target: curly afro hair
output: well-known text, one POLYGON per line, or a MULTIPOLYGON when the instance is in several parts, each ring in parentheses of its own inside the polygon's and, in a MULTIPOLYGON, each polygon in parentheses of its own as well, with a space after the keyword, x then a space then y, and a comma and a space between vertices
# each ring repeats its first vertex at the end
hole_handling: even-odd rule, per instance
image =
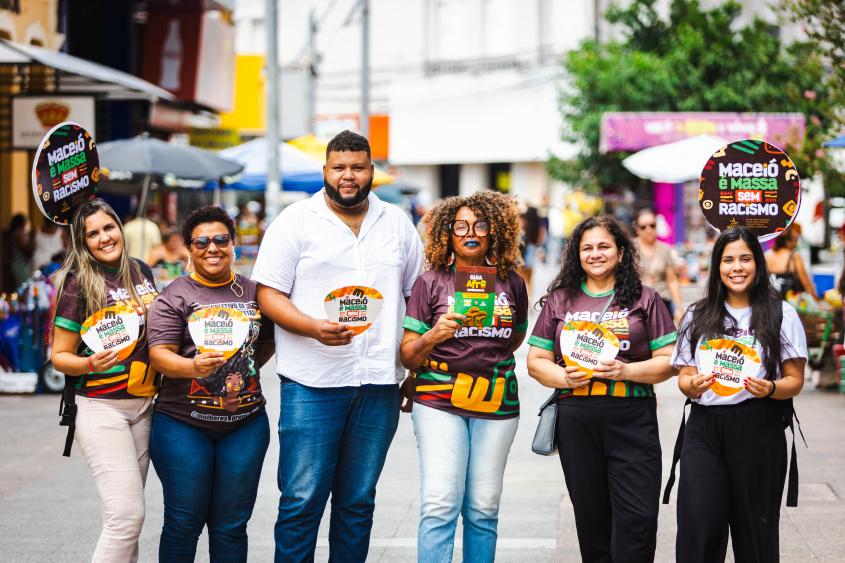
POLYGON ((642 294, 642 287, 639 263, 639 254, 633 244, 633 240, 628 232, 615 217, 608 215, 586 219, 576 226, 567 240, 562 253, 562 261, 560 271, 548 288, 547 292, 538 303, 542 308, 553 292, 561 288, 570 290, 566 293, 580 292, 582 283, 587 277, 580 260, 580 245, 585 231, 598 227, 605 229, 613 238, 618 249, 622 254, 615 273, 615 302, 623 309, 631 306, 642 294))
POLYGON ((181 230, 183 240, 187 248, 190 247, 194 229, 201 224, 218 222, 225 225, 233 241, 235 237, 235 226, 234 222, 227 212, 221 208, 211 205, 207 205, 199 208, 190 213, 183 222, 181 230))
POLYGON ((223 397, 227 395, 226 384, 226 377, 235 373, 240 373, 242 377, 243 383, 241 394, 245 394, 249 381, 252 377, 251 361, 242 353, 237 353, 222 366, 213 372, 203 380, 203 385, 211 394, 223 397))
POLYGON ((451 239, 452 233, 451 228, 459 209, 465 206, 472 210, 478 219, 488 221, 490 225, 488 261, 497 268, 497 273, 502 280, 507 279, 509 273, 517 271, 522 262, 519 247, 520 228, 519 223, 519 208, 515 199, 492 190, 481 190, 465 198, 455 196, 446 199, 426 215, 423 220, 429 227, 425 251, 426 269, 447 269, 450 264, 452 250, 451 239))

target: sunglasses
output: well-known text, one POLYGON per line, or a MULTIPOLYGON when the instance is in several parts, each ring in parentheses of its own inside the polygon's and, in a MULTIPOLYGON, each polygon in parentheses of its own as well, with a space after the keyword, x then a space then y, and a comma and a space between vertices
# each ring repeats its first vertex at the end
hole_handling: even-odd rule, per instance
POLYGON ((637 226, 639 230, 645 230, 648 228, 654 229, 656 228, 656 224, 654 223, 650 223, 652 224, 638 225, 637 226))
POLYGON ((206 250, 212 242, 219 248, 223 248, 228 247, 232 237, 228 234, 218 235, 212 237, 196 237, 191 240, 191 244, 198 250, 206 250))
POLYGON ((459 220, 452 223, 452 231, 456 236, 463 237, 468 235, 472 231, 473 235, 479 237, 484 237, 489 235, 490 229, 488 221, 477 221, 471 226, 467 221, 459 220))

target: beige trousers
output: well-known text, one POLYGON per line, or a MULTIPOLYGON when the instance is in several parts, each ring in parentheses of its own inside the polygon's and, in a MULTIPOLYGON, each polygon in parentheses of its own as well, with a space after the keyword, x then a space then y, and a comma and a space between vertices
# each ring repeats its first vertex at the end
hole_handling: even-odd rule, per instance
POLYGON ((91 471, 102 502, 103 528, 91 562, 108 563, 136 562, 138 558, 138 541, 145 515, 144 487, 149 465, 148 443, 151 429, 152 397, 117 400, 77 397, 78 411, 76 421, 75 439, 91 471))

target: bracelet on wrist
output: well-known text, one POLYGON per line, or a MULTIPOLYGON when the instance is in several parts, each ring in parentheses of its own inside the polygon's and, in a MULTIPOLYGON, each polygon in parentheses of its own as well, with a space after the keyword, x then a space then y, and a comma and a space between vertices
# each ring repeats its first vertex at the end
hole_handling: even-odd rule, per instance
POLYGON ((776 390, 776 386, 775 381, 771 381, 772 385, 772 389, 771 390, 764 398, 772 397, 776 390))
POLYGON ((89 369, 91 373, 97 373, 94 369, 91 363, 91 356, 88 356, 87 360, 89 369))

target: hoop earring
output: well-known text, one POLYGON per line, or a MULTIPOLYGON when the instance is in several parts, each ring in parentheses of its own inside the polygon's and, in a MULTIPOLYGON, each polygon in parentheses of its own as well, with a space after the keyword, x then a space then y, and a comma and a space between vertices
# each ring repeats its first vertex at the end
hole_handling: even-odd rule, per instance
POLYGON ((449 258, 447 261, 447 265, 450 266, 454 263, 455 259, 455 257, 454 252, 450 252, 449 258))
POLYGON ((488 253, 488 255, 485 255, 485 263, 489 266, 495 266, 497 260, 496 259, 495 255, 492 256, 492 260, 491 261, 491 257, 488 253))
POLYGON ((186 271, 191 271, 192 267, 192 258, 190 254, 189 253, 189 257, 188 262, 186 267, 186 271))

